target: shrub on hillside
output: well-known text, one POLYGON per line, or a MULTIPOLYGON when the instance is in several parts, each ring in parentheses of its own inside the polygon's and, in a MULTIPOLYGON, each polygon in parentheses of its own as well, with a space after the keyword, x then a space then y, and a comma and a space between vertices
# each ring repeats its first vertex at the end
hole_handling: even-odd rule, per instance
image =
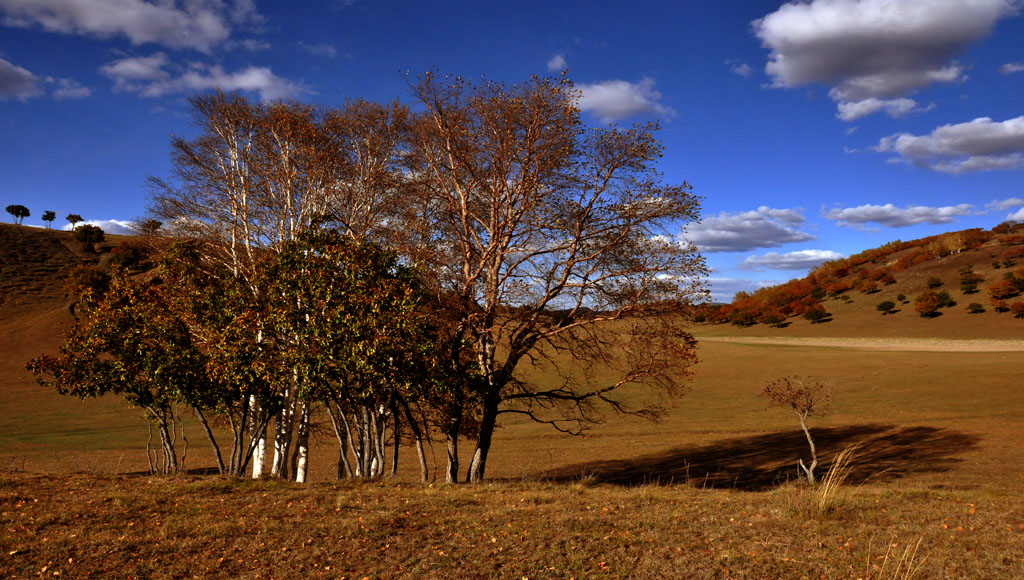
POLYGON ((896 304, 892 301, 887 300, 879 303, 875 308, 879 311, 884 315, 889 314, 895 308, 896 304))
POLYGON ((937 296, 939 300, 939 308, 945 308, 955 306, 956 302, 951 298, 950 294, 946 291, 937 292, 937 296))
POLYGON ((914 309, 922 317, 933 317, 937 315, 937 312, 940 307, 940 298, 938 294, 931 290, 926 290, 916 297, 914 301, 914 309))
POLYGON ((979 314, 984 312, 985 310, 982 304, 978 303, 970 303, 967 307, 968 313, 973 314, 979 314))
POLYGON ((1013 313, 1015 318, 1024 318, 1024 301, 1017 301, 1009 306, 1010 311, 1013 313))
POLYGON ((936 276, 931 276, 926 280, 926 285, 931 289, 937 288, 943 286, 943 281, 936 276))
POLYGON ((828 313, 820 303, 816 303, 807 307, 803 314, 804 318, 813 324, 822 322, 828 317, 828 313))
POLYGON ((74 239, 82 243, 84 251, 91 252, 95 252, 95 244, 104 241, 105 237, 103 230, 96 226, 86 224, 76 228, 73 232, 74 239))
POLYGON ((111 266, 131 271, 143 270, 150 266, 148 261, 149 253, 149 248, 144 243, 136 241, 127 241, 112 249, 110 262, 111 266))
POLYGON ((1004 280, 989 286, 989 292, 992 298, 996 300, 1003 300, 1017 296, 1020 292, 1013 280, 1004 280))
POLYGON ((1000 300, 995 298, 991 298, 990 303, 993 308, 997 313, 1001 313, 1009 311, 1009 308, 1005 300, 1000 300))

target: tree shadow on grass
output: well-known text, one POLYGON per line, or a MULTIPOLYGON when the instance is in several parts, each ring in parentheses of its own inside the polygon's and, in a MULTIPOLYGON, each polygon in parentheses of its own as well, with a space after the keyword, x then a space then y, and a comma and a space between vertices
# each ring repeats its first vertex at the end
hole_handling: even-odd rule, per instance
MULTIPOLYGON (((785 432, 723 440, 700 447, 680 447, 631 459, 602 461, 569 465, 537 475, 544 480, 570 482, 585 478, 595 482, 626 486, 683 483, 702 487, 731 488, 753 491, 764 491, 800 476, 796 464, 798 458, 809 459, 809 446, 802 430, 785 432)), ((859 445, 847 482, 856 483, 893 480, 915 473, 946 472, 961 461, 957 456, 975 447, 980 440, 977 436, 951 430, 925 426, 906 427, 890 425, 865 424, 811 430, 819 453, 818 475, 824 476, 835 454, 852 445, 859 445)))

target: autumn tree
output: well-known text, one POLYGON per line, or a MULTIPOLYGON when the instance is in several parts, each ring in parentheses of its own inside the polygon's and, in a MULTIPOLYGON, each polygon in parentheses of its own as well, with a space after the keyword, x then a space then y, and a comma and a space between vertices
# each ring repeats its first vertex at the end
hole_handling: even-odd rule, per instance
POLYGON ((47 223, 47 229, 51 229, 52 222, 56 220, 56 215, 54 211, 45 211, 41 217, 42 220, 47 223))
POLYGON ((941 305, 941 300, 938 294, 931 290, 925 290, 914 299, 914 309, 922 317, 932 317, 936 316, 941 305))
MULTIPOLYGON (((315 221, 328 217, 330 225, 337 225, 354 237, 377 236, 382 225, 401 225, 389 212, 400 209, 393 184, 408 171, 403 170, 397 142, 408 110, 400 105, 381 106, 362 102, 350 103, 341 110, 329 110, 288 102, 255 104, 238 95, 217 92, 192 99, 194 121, 200 133, 195 139, 172 139, 172 175, 166 179, 151 179, 153 220, 162 221, 167 236, 197 239, 204 242, 204 259, 222 268, 213 270, 245 283, 253 299, 263 293, 257 269, 267 255, 279 253, 315 221)), ((309 415, 294 391, 286 390, 282 409, 275 424, 273 474, 286 474, 296 416, 300 431, 309 415)), ((261 473, 266 439, 262 434, 253 463, 254 476, 261 473)))
POLYGON ((26 206, 18 204, 7 205, 5 209, 14 219, 14 224, 21 224, 24 218, 30 216, 30 211, 26 206))
POLYGON ((798 465, 805 474, 809 483, 813 485, 815 481, 814 471, 817 466, 818 460, 815 443, 807 424, 807 420, 813 416, 818 416, 827 412, 831 399, 831 394, 828 388, 822 383, 805 377, 789 376, 769 382, 763 389, 761 394, 773 405, 791 409, 797 416, 810 448, 811 458, 810 464, 805 464, 802 458, 798 458, 798 465))
POLYGON ((595 416, 595 404, 606 403, 618 412, 652 417, 656 407, 631 407, 617 394, 627 385, 646 384, 668 394, 679 393, 694 356, 694 339, 685 331, 683 305, 699 291, 694 283, 705 274, 704 262, 692 245, 676 240, 680 226, 698 219, 698 200, 688 184, 665 185, 653 165, 662 152, 651 125, 587 130, 579 117, 577 92, 569 80, 536 78, 514 85, 424 74, 411 89, 422 110, 411 125, 409 156, 422 210, 416 231, 426 240, 415 260, 437 276, 435 284, 462 302, 457 326, 475 352, 481 376, 481 415, 468 480, 482 481, 495 429, 502 414, 520 414, 567 432, 577 432, 595 416), (552 367, 554 382, 531 381, 520 367, 526 362, 552 367))
POLYGON ((66 335, 58 356, 41 356, 29 362, 27 368, 35 374, 40 384, 54 389, 59 393, 86 399, 113 393, 119 395, 132 406, 143 409, 147 420, 158 432, 161 450, 151 464, 153 472, 171 473, 182 469, 187 443, 177 408, 178 404, 199 404, 194 397, 204 392, 204 365, 200 353, 193 348, 188 329, 168 310, 157 286, 136 282, 123 274, 114 276, 105 292, 101 295, 88 288, 80 303, 81 319, 66 335), (179 452, 177 445, 179 432, 186 448, 179 452))

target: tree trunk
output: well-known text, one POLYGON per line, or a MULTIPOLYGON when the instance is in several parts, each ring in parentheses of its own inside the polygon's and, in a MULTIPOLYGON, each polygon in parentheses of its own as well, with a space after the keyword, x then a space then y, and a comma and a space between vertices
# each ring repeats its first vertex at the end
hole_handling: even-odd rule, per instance
POLYGON ((807 477, 809 484, 814 485, 816 482, 814 474, 814 471, 818 463, 818 459, 816 453, 816 447, 808 428, 806 424, 806 415, 797 412, 801 425, 810 447, 812 460, 810 466, 806 466, 802 460, 803 459, 798 459, 798 464, 805 473, 807 477))
POLYGON ((253 459, 252 478, 257 479, 261 477, 263 473, 266 456, 266 435, 267 431, 265 422, 261 425, 257 419, 261 414, 255 396, 250 396, 249 404, 253 411, 250 415, 250 438, 255 441, 255 448, 253 452, 253 459))
POLYGON ((290 398, 278 415, 275 424, 274 455, 271 471, 273 476, 283 479, 288 479, 289 473, 289 452, 291 447, 293 431, 296 402, 295 398, 290 398))
POLYGON ((495 427, 498 413, 499 400, 497 389, 491 387, 484 399, 482 416, 475 450, 467 476, 467 482, 478 483, 484 479, 486 462, 495 427))
MULTIPOLYGON (((193 407, 207 436, 213 450, 217 463, 219 472, 222 476, 226 470, 225 466, 220 448, 212 431, 201 409, 197 407, 193 407)), ((235 475, 233 471, 231 475, 235 475)))
POLYGON ((426 483, 429 477, 429 471, 426 459, 423 441, 423 433, 412 414, 411 410, 404 400, 401 403, 404 410, 410 430, 413 436, 420 466, 421 474, 421 482, 426 483))
POLYGON ((309 418, 310 412, 309 405, 304 402, 299 403, 301 409, 296 438, 296 449, 292 461, 292 469, 296 482, 305 484, 308 464, 309 424, 309 418))
POLYGON ((343 478, 349 478, 353 476, 352 468, 348 460, 348 442, 351 437, 346 434, 350 431, 347 426, 347 421, 343 427, 340 423, 344 420, 344 413, 339 405, 337 415, 329 401, 326 406, 339 447, 339 457, 337 471, 337 477, 339 480, 343 478), (343 428, 345 433, 341 432, 343 428))

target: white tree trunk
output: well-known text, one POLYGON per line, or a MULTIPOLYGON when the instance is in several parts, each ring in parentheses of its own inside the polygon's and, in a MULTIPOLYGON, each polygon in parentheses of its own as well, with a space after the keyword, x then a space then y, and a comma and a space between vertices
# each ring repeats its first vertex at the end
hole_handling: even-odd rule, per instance
POLYGON ((264 431, 259 437, 256 447, 254 451, 252 460, 253 464, 252 469, 252 478, 257 479, 261 477, 263 472, 266 453, 266 436, 264 431))

